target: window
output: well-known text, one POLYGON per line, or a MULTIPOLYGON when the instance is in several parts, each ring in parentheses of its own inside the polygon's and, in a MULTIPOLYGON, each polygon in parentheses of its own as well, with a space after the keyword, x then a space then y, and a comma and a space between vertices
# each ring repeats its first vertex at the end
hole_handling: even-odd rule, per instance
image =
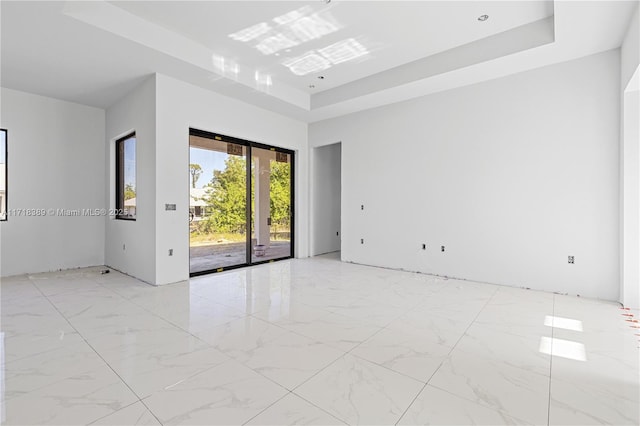
POLYGON ((7 129, 0 129, 0 220, 4 221, 7 220, 7 129))
POLYGON ((116 207, 116 219, 136 220, 136 207, 137 203, 136 198, 136 133, 132 133, 116 141, 116 207))

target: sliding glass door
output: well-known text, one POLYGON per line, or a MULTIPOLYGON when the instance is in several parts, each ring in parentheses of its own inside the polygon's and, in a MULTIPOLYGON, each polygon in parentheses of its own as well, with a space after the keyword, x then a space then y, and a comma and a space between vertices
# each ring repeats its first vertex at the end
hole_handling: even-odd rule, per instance
POLYGON ((221 135, 190 129, 189 189, 190 193, 189 226, 190 238, 190 275, 216 272, 238 267, 293 257, 293 152, 221 135))

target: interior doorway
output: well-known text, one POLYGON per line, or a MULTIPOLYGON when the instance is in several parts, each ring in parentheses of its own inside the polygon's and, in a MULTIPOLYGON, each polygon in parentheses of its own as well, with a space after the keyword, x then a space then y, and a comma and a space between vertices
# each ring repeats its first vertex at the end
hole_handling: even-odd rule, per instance
POLYGON ((335 143, 314 148, 312 152, 312 179, 311 210, 311 255, 314 256, 322 254, 340 251, 342 235, 341 226, 341 169, 342 143, 335 143))
POLYGON ((294 207, 294 158, 293 151, 213 133, 190 129, 189 189, 190 193, 189 224, 190 246, 190 276, 198 275, 293 257, 294 237, 293 227, 294 207))

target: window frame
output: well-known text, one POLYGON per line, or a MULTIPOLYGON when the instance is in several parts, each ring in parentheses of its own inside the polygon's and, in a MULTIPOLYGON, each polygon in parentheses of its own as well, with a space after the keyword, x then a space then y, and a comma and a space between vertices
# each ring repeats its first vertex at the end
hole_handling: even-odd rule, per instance
MULTIPOLYGON (((124 155, 124 143, 134 137, 137 151, 137 143, 136 132, 132 131, 124 136, 119 138, 115 142, 115 213, 114 218, 118 220, 136 221, 137 215, 137 199, 136 202, 136 213, 132 216, 130 215, 120 214, 126 210, 124 205, 125 201, 124 197, 125 187, 124 177, 125 169, 124 164, 125 160, 124 155)), ((136 173, 137 171, 137 154, 136 156, 136 173)), ((136 183, 136 199, 137 197, 137 181, 136 183)), ((137 172, 136 174, 136 181, 137 179, 137 172)))
MULTIPOLYGON (((220 272, 284 260, 295 258, 296 230, 296 199, 295 195, 296 183, 296 156, 297 152, 293 150, 215 133, 193 128, 189 128, 189 147, 192 147, 190 136, 200 137, 206 139, 239 145, 246 147, 246 193, 245 220, 248 225, 246 235, 246 252, 245 263, 236 264, 231 266, 215 267, 206 270, 198 271, 191 271, 191 264, 189 267, 189 276, 191 277, 220 272), (268 259, 263 261, 255 261, 252 256, 251 231, 253 226, 252 215, 252 172, 251 172, 253 152, 255 148, 283 153, 289 155, 290 173, 290 246, 289 255, 285 257, 268 259)), ((188 179, 188 188, 191 188, 191 184, 188 179)), ((190 221, 187 221, 187 226, 190 226, 190 221)), ((191 156, 188 163, 191 164, 191 156)), ((191 263, 191 254, 189 258, 191 263)))

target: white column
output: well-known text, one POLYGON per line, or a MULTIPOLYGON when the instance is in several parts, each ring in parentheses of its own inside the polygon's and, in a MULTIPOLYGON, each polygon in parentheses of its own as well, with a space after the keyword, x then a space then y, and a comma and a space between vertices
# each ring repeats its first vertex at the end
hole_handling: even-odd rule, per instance
POLYGON ((259 150, 255 150, 256 156, 254 157, 255 161, 255 232, 257 240, 257 244, 264 245, 269 248, 270 242, 270 227, 268 224, 270 213, 270 164, 269 153, 259 150))

